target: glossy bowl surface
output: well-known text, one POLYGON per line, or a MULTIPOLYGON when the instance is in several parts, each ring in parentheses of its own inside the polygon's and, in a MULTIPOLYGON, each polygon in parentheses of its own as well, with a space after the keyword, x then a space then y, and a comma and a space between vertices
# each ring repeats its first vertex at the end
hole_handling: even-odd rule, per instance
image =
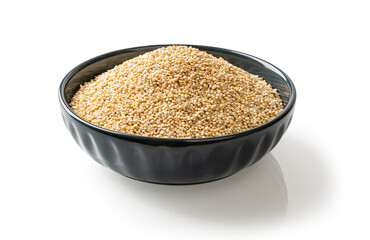
POLYGON ((269 122, 250 130, 234 134, 209 138, 191 139, 172 139, 148 137, 121 133, 99 127, 84 120, 75 114, 69 106, 70 100, 81 84, 90 80, 95 76, 127 60, 152 50, 170 45, 153 45, 120 50, 104 54, 89 60, 77 66, 68 73, 60 84, 59 93, 59 100, 63 119, 66 126, 79 146, 84 150, 97 162, 125 176, 139 180, 148 182, 166 184, 191 184, 212 181, 232 175, 238 171, 255 163, 275 147, 288 127, 293 115, 296 93, 293 83, 287 75, 279 69, 271 64, 254 56, 231 50, 206 46, 188 45, 207 52, 217 57, 222 57, 227 61, 249 72, 260 76, 277 89, 283 101, 284 109, 281 114, 269 122))

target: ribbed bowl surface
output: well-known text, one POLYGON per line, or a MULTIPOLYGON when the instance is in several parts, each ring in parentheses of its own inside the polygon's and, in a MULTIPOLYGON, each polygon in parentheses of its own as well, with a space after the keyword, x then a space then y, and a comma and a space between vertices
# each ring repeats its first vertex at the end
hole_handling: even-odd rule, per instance
POLYGON ((240 67, 249 72, 260 76, 277 89, 283 101, 284 109, 280 115, 271 121, 254 129, 231 135, 201 139, 167 139, 138 136, 120 133, 101 128, 86 121, 77 116, 68 106, 72 96, 77 90, 80 84, 124 61, 144 53, 166 45, 155 45, 121 50, 105 54, 89 60, 81 64, 68 73, 60 85, 59 94, 62 116, 65 124, 80 147, 84 150, 97 162, 125 176, 143 181, 166 184, 191 184, 212 181, 232 175, 238 171, 255 163, 275 147, 288 127, 292 118, 296 95, 294 86, 289 77, 276 67, 258 58, 242 53, 225 49, 193 45, 192 46, 208 52, 217 57, 221 57, 233 64, 240 67))

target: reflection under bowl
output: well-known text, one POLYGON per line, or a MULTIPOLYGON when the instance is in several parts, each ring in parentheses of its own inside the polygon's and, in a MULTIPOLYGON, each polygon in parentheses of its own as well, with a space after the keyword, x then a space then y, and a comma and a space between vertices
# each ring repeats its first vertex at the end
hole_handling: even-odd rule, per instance
POLYGON ((285 216, 288 205, 288 193, 283 173, 278 162, 272 154, 267 154, 256 164, 248 168, 243 170, 232 176, 221 181, 215 181, 208 184, 203 184, 180 186, 156 185, 150 185, 135 181, 122 181, 122 177, 112 174, 108 176, 104 173, 104 179, 108 179, 110 184, 117 185, 116 189, 124 189, 122 197, 127 194, 137 197, 135 201, 141 201, 139 204, 147 206, 152 206, 158 209, 162 209, 173 214, 177 214, 199 220, 203 220, 207 222, 218 222, 223 225, 228 224, 241 224, 248 226, 261 223, 265 226, 268 221, 278 220, 285 216))

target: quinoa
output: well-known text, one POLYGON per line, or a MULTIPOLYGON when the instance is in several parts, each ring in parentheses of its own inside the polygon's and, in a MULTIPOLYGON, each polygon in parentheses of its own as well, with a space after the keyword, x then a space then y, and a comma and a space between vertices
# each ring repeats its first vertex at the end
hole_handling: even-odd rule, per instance
POLYGON ((217 58, 196 48, 183 46, 170 46, 165 48, 160 48, 126 61, 119 65, 97 76, 90 81, 83 84, 73 97, 70 106, 77 115, 91 123, 104 128, 128 134, 165 138, 205 138, 236 133, 254 128, 275 118, 283 109, 282 101, 275 89, 260 77, 249 73, 240 68, 233 65, 221 58, 217 58))

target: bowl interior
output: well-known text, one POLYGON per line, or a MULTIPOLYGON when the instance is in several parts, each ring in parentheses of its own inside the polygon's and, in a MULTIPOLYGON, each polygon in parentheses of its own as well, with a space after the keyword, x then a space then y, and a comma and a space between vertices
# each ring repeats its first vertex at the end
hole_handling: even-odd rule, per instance
MULTIPOLYGON (((69 104, 73 95, 79 88, 80 84, 89 81, 94 77, 102 73, 127 60, 161 47, 167 46, 169 45, 158 45, 154 46, 150 46, 121 50, 102 55, 87 61, 81 64, 74 69, 66 76, 64 84, 64 97, 67 104, 69 104)), ((286 107, 293 90, 293 87, 285 74, 274 66, 258 58, 245 54, 230 50, 211 47, 192 45, 192 46, 209 53, 216 57, 221 57, 232 64, 241 68, 253 74, 263 77, 265 81, 272 85, 273 88, 277 89, 283 102, 284 108, 286 107)))

